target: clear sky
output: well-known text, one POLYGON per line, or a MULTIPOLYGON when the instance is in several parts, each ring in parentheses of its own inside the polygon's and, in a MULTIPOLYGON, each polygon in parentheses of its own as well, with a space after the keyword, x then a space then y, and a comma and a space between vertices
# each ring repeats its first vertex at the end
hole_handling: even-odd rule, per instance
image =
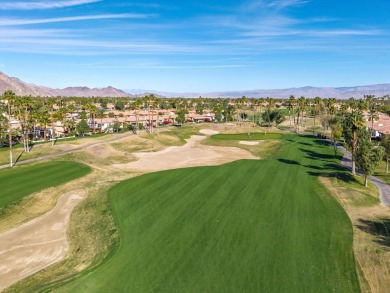
POLYGON ((84 85, 91 87, 102 87, 110 85, 122 89, 142 89, 183 92, 202 92, 236 90, 269 89, 308 86, 355 86, 390 82, 390 0, 228 0, 186 0, 180 1, 156 0, 152 1, 84 0, 0 0, 0 71, 28 82, 53 87, 84 85))

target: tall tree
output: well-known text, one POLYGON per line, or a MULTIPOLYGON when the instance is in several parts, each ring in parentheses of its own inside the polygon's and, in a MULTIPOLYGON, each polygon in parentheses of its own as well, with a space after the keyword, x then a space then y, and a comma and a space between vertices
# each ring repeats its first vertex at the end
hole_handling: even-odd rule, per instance
POLYGON ((364 129, 360 129, 359 131, 356 155, 356 164, 359 169, 364 173, 364 186, 367 187, 368 185, 368 177, 370 177, 378 164, 382 159, 384 154, 384 150, 382 146, 376 147, 372 145, 370 132, 364 129))
POLYGON ((380 144, 384 149, 385 154, 384 154, 386 161, 386 175, 388 175, 389 168, 390 150, 390 135, 388 134, 383 136, 381 141, 380 144))
POLYGON ((343 133, 347 143, 351 149, 352 157, 352 174, 356 175, 355 163, 355 159, 357 147, 358 130, 365 126, 365 122, 363 114, 364 106, 365 104, 357 102, 359 103, 352 103, 351 105, 352 111, 346 115, 343 125, 343 133))
POLYGON ((13 144, 12 136, 11 117, 12 104, 14 101, 16 96, 15 95, 11 90, 8 90, 3 94, 2 99, 7 101, 8 116, 8 120, 9 126, 8 124, 9 134, 9 139, 10 159, 10 167, 13 167, 13 157, 12 142, 13 144))

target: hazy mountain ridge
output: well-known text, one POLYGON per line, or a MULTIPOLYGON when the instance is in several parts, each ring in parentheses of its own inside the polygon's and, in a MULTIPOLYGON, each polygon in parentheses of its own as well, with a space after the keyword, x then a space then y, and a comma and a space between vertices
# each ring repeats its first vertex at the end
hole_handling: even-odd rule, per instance
POLYGON ((11 90, 18 95, 26 95, 47 97, 64 96, 91 97, 127 97, 144 96, 148 94, 153 94, 160 97, 176 97, 195 98, 200 96, 205 97, 220 97, 225 98, 229 97, 234 98, 245 96, 249 98, 253 97, 257 98, 264 97, 281 98, 286 99, 293 95, 297 97, 303 96, 307 98, 315 98, 313 97, 347 99, 351 97, 357 98, 361 98, 365 95, 374 95, 378 97, 390 95, 390 84, 382 84, 361 86, 349 87, 315 87, 309 86, 297 88, 259 90, 228 91, 201 93, 197 93, 193 92, 189 93, 182 93, 166 92, 151 90, 143 90, 139 89, 121 90, 110 86, 103 88, 91 88, 84 86, 69 87, 62 89, 55 89, 24 82, 15 77, 9 77, 0 71, 0 95, 7 90, 11 90))
POLYGON ((110 86, 103 88, 91 88, 84 86, 69 87, 62 89, 55 89, 44 86, 40 86, 33 84, 24 82, 19 79, 15 77, 10 77, 0 71, 0 92, 1 94, 7 90, 11 90, 17 95, 26 95, 47 97, 64 96, 91 97, 128 97, 133 96, 121 90, 114 88, 110 86))
MULTIPOLYGON (((229 97, 236 98, 244 96, 249 98, 254 97, 256 98, 265 97, 279 98, 286 99, 293 95, 297 97, 303 96, 307 98, 313 98, 317 97, 326 98, 348 99, 352 97, 357 98, 361 98, 365 95, 374 95, 378 97, 390 95, 390 84, 376 84, 378 85, 373 85, 350 87, 339 87, 335 88, 331 87, 313 87, 309 86, 298 88, 276 89, 263 90, 261 89, 256 90, 234 91, 219 92, 199 93, 171 93, 155 91, 144 90, 144 92, 150 92, 161 95, 172 97, 185 97, 190 98, 202 96, 203 97, 222 97, 224 98, 229 97)), ((136 91, 141 92, 141 89, 136 91)))

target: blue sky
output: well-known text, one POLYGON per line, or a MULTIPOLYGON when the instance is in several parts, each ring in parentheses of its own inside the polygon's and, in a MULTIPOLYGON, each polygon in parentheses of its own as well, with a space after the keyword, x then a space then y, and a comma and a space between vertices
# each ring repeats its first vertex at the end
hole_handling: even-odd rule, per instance
POLYGON ((123 89, 144 89, 181 92, 202 92, 236 90, 269 89, 308 86, 349 86, 388 83, 390 68, 390 0, 252 0, 242 1, 226 0, 170 1, 166 0, 144 1, 92 0, 0 0, 0 71, 28 82, 53 87, 84 85, 95 87, 113 86, 123 89))

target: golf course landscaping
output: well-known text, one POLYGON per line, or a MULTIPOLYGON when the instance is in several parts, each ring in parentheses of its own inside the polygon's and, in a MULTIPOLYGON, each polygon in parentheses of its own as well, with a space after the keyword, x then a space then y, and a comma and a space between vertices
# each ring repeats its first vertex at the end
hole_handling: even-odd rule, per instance
POLYGON ((250 132, 248 133, 227 134, 216 134, 212 136, 213 139, 228 140, 266 140, 275 139, 279 139, 283 136, 279 133, 264 133, 254 132, 250 132))
POLYGON ((18 166, 11 169, 6 169, 0 170, 1 195, 0 198, 0 209, 4 208, 19 201, 24 197, 45 188, 57 186, 64 183, 81 177, 87 174, 91 171, 91 168, 86 165, 80 163, 68 161, 53 161, 53 162, 34 164, 35 165, 18 166))
MULTIPOLYGON (((264 160, 242 160, 219 166, 188 168, 151 173, 121 182, 110 189, 108 193, 112 211, 120 236, 119 244, 105 261, 92 271, 86 271, 73 280, 51 288, 63 292, 360 292, 352 246, 353 233, 351 223, 344 210, 317 179, 319 174, 330 173, 340 169, 339 158, 334 158, 332 148, 322 141, 315 138, 291 134, 274 137, 268 132, 267 138, 281 139, 282 147, 278 153, 264 160)), ((233 137, 228 135, 217 137, 223 139, 244 140, 248 133, 233 137)))

